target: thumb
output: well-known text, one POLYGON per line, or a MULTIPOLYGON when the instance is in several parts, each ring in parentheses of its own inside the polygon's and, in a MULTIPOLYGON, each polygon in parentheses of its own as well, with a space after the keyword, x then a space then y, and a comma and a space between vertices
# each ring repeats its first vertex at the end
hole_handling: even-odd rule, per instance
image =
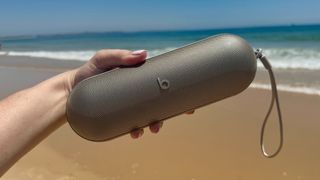
POLYGON ((78 83, 83 80, 94 75, 105 72, 114 68, 122 66, 132 66, 145 61, 145 59, 147 56, 147 51, 145 50, 140 50, 134 51, 115 49, 104 49, 106 50, 101 50, 96 53, 86 64, 79 68, 79 70, 75 73, 74 82, 72 83, 72 87, 73 87, 78 83))
POLYGON ((143 62, 147 56, 147 52, 146 50, 142 50, 132 51, 115 49, 111 50, 107 49, 109 50, 102 50, 98 51, 94 57, 89 61, 89 65, 91 63, 93 66, 99 70, 104 71, 109 70, 115 67, 123 66, 127 66, 134 65, 138 63, 143 62))

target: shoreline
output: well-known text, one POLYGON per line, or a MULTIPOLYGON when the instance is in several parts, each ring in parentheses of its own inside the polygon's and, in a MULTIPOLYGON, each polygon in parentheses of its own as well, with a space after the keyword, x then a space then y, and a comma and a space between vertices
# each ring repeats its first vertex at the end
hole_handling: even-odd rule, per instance
MULTIPOLYGON (((320 96, 320 81, 318 77, 320 77, 320 71, 316 70, 308 74, 304 70, 294 69, 289 69, 285 70, 273 69, 277 80, 278 87, 278 91, 280 91, 310 95, 320 96), (299 82, 306 82, 309 86, 297 86, 290 84, 290 81, 299 82), (310 87, 312 83, 316 83, 316 87, 310 87)), ((79 67, 87 61, 75 60, 66 60, 47 58, 43 58, 23 56, 14 56, 0 55, 0 68, 3 69, 26 69, 40 71, 44 71, 61 72, 65 71, 79 67)), ((249 87, 250 88, 265 90, 270 90, 269 76, 263 68, 258 68, 255 79, 249 87)))
POLYGON ((8 67, 23 68, 29 68, 50 69, 56 69, 65 70, 75 68, 80 66, 84 64, 85 62, 86 61, 72 60, 63 60, 47 58, 40 58, 25 56, 14 56, 0 55, 0 66, 8 67))

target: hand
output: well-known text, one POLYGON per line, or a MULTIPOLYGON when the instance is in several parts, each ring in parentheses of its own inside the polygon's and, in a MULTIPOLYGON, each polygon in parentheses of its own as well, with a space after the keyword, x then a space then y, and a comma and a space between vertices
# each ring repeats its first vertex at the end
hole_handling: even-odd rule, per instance
MULTIPOLYGON (((83 80, 91 76, 99 74, 110 70, 117 67, 124 66, 132 66, 144 62, 147 55, 147 51, 143 50, 134 51, 114 49, 104 49, 106 50, 101 50, 96 53, 86 64, 79 68, 69 73, 69 77, 67 79, 67 83, 68 91, 71 92, 72 88, 78 83, 83 80)), ((156 123, 152 124, 148 127, 152 133, 158 133, 161 128, 163 124, 161 121, 156 123)), ((137 129, 131 132, 131 137, 135 139, 141 137, 145 131, 142 129, 137 129)), ((192 111, 186 114, 191 114, 195 111, 192 111)))
MULTIPOLYGON (((132 52, 127 50, 101 50, 95 54, 93 58, 80 68, 59 74, 36 85, 27 89, 22 90, 0 101, 0 154, 0 177, 18 160, 26 153, 34 147, 51 133, 66 122, 65 114, 67 101, 68 96, 75 85, 86 78, 112 69, 117 67, 130 66, 143 62, 147 55, 146 50, 141 50, 132 52), (51 94, 48 96, 44 97, 43 94, 51 94), (14 138, 14 143, 11 142, 14 138)), ((163 123, 159 122, 149 126, 152 133, 157 133, 160 129, 163 123)), ((143 129, 138 129, 130 133, 133 138, 139 138, 143 133, 143 129)))

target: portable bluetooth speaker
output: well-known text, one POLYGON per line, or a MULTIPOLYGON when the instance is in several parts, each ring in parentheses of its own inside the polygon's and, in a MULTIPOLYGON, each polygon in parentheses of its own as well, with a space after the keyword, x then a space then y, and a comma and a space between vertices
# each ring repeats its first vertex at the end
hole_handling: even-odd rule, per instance
POLYGON ((77 85, 71 93, 67 105, 67 113, 68 121, 74 131, 82 137, 89 140, 96 141, 103 141, 111 139, 130 132, 135 129, 147 126, 151 123, 158 121, 162 121, 172 117, 209 104, 240 93, 248 87, 253 80, 255 76, 257 65, 256 57, 253 49, 247 42, 238 36, 225 34, 214 36, 146 60, 146 62, 138 67, 118 68, 89 78, 84 80, 77 85))

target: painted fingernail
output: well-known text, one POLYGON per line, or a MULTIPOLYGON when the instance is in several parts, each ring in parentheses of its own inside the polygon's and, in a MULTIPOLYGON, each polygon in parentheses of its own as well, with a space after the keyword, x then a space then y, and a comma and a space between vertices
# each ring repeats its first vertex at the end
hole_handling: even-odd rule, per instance
POLYGON ((159 132, 161 127, 159 127, 161 126, 157 127, 154 129, 154 133, 158 133, 159 132))
POLYGON ((146 52, 146 50, 137 50, 135 51, 134 51, 130 54, 135 55, 140 55, 146 52))
POLYGON ((133 134, 129 134, 131 135, 131 138, 136 139, 137 137, 137 136, 133 134))

